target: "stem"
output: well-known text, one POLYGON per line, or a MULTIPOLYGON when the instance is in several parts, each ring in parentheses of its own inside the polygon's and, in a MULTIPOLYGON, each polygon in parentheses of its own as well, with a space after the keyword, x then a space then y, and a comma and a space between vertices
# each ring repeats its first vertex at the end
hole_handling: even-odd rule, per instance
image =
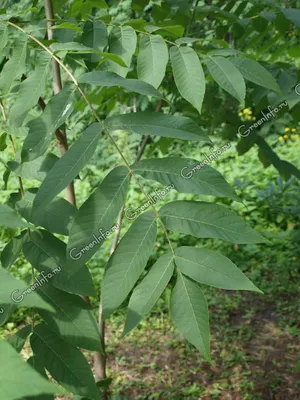
MULTIPOLYGON (((48 40, 53 40, 53 32, 52 25, 53 27, 54 16, 52 0, 45 0, 45 11, 47 22, 47 32, 48 40)), ((53 84, 53 88, 54 94, 58 94, 62 89, 62 83, 60 69, 59 64, 55 58, 52 58, 52 66, 53 84)), ((68 149, 68 144, 65 129, 60 129, 55 132, 58 145, 58 147, 61 157, 65 154, 68 149)), ((66 199, 72 204, 76 207, 76 200, 73 180, 66 188, 66 199)))

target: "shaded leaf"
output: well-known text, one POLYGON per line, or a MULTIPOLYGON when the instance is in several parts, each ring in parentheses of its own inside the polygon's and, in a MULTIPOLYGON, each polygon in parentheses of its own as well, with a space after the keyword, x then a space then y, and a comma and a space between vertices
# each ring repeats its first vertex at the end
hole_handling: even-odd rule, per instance
POLYGON ((193 344, 203 355, 207 361, 210 361, 210 339, 209 318, 207 302, 200 288, 197 284, 185 277, 179 272, 177 276, 177 280, 175 286, 172 291, 170 303, 171 318, 177 328, 189 342, 193 344))
MULTIPOLYGON (((50 313, 44 310, 37 310, 38 312, 51 328, 58 333, 63 338, 74 346, 93 351, 98 351, 102 352, 98 327, 97 322, 92 311, 86 302, 79 296, 61 291, 52 286, 52 278, 50 278, 48 283, 44 284, 37 289, 37 293, 48 303, 55 309, 55 313, 50 313)), ((39 280, 43 280, 42 275, 40 275, 39 280)))
POLYGON ((0 303, 8 304, 12 304, 26 306, 31 307, 42 308, 50 311, 54 311, 53 308, 31 289, 28 286, 24 281, 15 278, 6 270, 0 267, 0 276, 1 286, 0 299, 0 303), (28 292, 24 293, 28 288, 28 292))
POLYGON ((125 62, 128 67, 124 68, 114 63, 109 62, 109 70, 116 73, 124 78, 127 75, 133 54, 134 54, 137 42, 136 34, 133 28, 129 26, 114 26, 111 31, 108 39, 109 43, 109 52, 117 55, 121 57, 125 62))
MULTIPOLYGON (((41 361, 36 358, 38 357, 32 356, 27 361, 27 363, 33 367, 39 374, 48 380, 48 377, 46 372, 43 366, 41 361)), ((45 394, 46 395, 42 395, 31 397, 27 397, 23 400, 54 400, 54 399, 53 395, 45 394)))
POLYGON ((33 205, 33 210, 37 212, 44 208, 54 197, 67 187, 67 186, 77 175, 84 166, 91 158, 95 150, 101 131, 101 127, 99 123, 92 123, 82 134, 79 138, 65 154, 57 161, 44 180, 37 193, 33 205))
POLYGON ((1 24, 0 27, 0 56, 2 56, 2 54, 1 54, 7 43, 8 39, 7 25, 5 24, 1 24))
POLYGON ((11 239, 9 243, 5 246, 1 253, 1 263, 3 268, 8 268, 18 259, 19 255, 24 243, 29 239, 28 235, 27 230, 23 230, 21 234, 11 239))
POLYGON ((184 246, 176 249, 175 252, 175 260, 176 264, 183 274, 201 283, 215 287, 228 290, 248 290, 261 292, 231 260, 224 256, 216 252, 208 250, 204 248, 196 248, 184 246))
POLYGON ((16 400, 23 396, 31 396, 46 393, 61 394, 65 393, 61 389, 48 382, 43 378, 31 367, 24 361, 19 356, 11 346, 4 340, 0 338, 0 388, 1 394, 5 400, 16 400))
POLYGON ((92 278, 88 268, 85 267, 81 268, 71 276, 66 268, 66 244, 48 232, 43 230, 40 230, 30 233, 30 241, 25 244, 23 248, 24 256, 31 264, 31 265, 41 273, 53 273, 53 271, 58 271, 51 280, 51 284, 57 288, 66 292, 72 293, 84 296, 95 296, 96 294, 92 278))
MULTIPOLYGON (((85 46, 92 48, 99 51, 103 51, 104 47, 106 47, 108 43, 108 37, 107 30, 106 26, 103 21, 97 20, 93 21, 88 21, 84 24, 83 31, 82 41, 85 46)), ((89 58, 89 62, 98 62, 102 56, 93 54, 89 58)))
POLYGON ((15 304, 0 303, 0 326, 4 325, 13 313, 17 307, 16 306, 15 304))
POLYGON ((218 56, 216 57, 210 57, 205 59, 209 71, 213 78, 218 84, 221 88, 225 90, 238 100, 240 103, 244 103, 246 93, 246 89, 244 79, 242 75, 239 71, 228 59, 223 57, 218 56))
POLYGON ((171 278, 174 270, 173 254, 171 252, 160 257, 152 267, 146 276, 133 291, 129 301, 128 310, 123 336, 135 328, 144 317, 153 307, 163 292, 171 278))
POLYGON ((18 94, 14 103, 9 112, 9 123, 13 128, 21 126, 27 114, 37 103, 39 98, 45 90, 47 83, 47 76, 49 72, 49 68, 51 60, 51 58, 48 53, 42 52, 44 53, 40 53, 36 61, 36 67, 34 71, 29 75, 27 79, 22 82, 19 87, 18 94))
POLYGON ((71 266, 70 271, 75 271, 95 254, 106 238, 106 233, 108 232, 107 236, 115 231, 112 227, 116 219, 125 200, 128 188, 130 176, 128 169, 122 165, 113 169, 105 178, 94 192, 79 209, 71 226, 67 248, 67 258, 71 266))
POLYGON ((15 206, 20 215, 28 221, 37 226, 42 226, 50 232, 64 235, 68 235, 71 222, 77 211, 75 207, 65 199, 56 196, 50 203, 46 205, 42 211, 38 213, 32 212, 32 207, 35 197, 37 189, 31 189, 30 191, 26 191, 21 199, 16 202, 15 206))
POLYGON ((53 138, 53 135, 56 129, 60 127, 66 120, 73 110, 72 105, 72 95, 75 89, 68 85, 65 85, 63 89, 58 94, 51 98, 44 111, 39 118, 30 121, 28 125, 29 129, 28 133, 24 141, 21 154, 22 162, 27 161, 31 161, 43 155, 47 150, 53 138))
POLYGON ((19 330, 8 339, 8 342, 19 354, 23 348, 26 341, 32 330, 32 326, 30 325, 26 325, 26 326, 22 328, 19 330))
POLYGON ((7 205, 5 204, 0 204, 0 226, 8 227, 13 228, 25 227, 29 227, 29 226, 26 222, 22 220, 20 215, 13 209, 7 205))
POLYGON ((188 234, 202 238, 218 238, 236 243, 254 243, 265 242, 264 238, 245 223, 243 219, 234 212, 222 205, 203 202, 189 201, 174 201, 165 205, 160 209, 159 213, 164 224, 169 229, 188 234))
POLYGON ((189 47, 177 47, 173 46, 170 50, 170 56, 175 82, 178 90, 183 97, 197 109, 200 114, 205 92, 205 76, 199 59, 195 51, 189 47))
POLYGON ((106 127, 109 131, 123 130, 144 135, 152 135, 175 138, 184 140, 203 141, 211 143, 209 139, 205 134, 203 129, 197 125, 194 121, 189 118, 153 112, 136 112, 138 113, 125 114, 107 118, 104 123, 106 127))
POLYGON ((115 86, 120 86, 130 91, 136 92, 145 95, 147 95, 159 98, 164 98, 154 87, 149 84, 145 82, 140 81, 136 79, 126 79, 120 76, 113 72, 105 71, 94 71, 81 75, 78 80, 81 83, 86 83, 95 85, 100 86, 108 87, 115 86))
POLYGON ((31 346, 35 355, 39 360, 43 360, 43 365, 57 382, 74 394, 85 396, 92 400, 100 400, 100 394, 95 383, 92 372, 88 363, 80 351, 61 338, 45 324, 40 324, 34 328, 34 332, 30 339, 31 346))
POLYGON ((281 91, 276 81, 271 73, 270 73, 256 61, 246 58, 233 57, 235 58, 230 58, 230 60, 241 73, 244 78, 260 86, 279 92, 281 91))
POLYGON ((157 181, 163 184, 164 186, 173 185, 176 190, 183 193, 192 193, 222 197, 227 197, 235 200, 240 201, 235 192, 218 171, 206 165, 201 166, 199 161, 176 157, 166 157, 168 158, 143 160, 135 163, 131 166, 135 173, 144 177, 144 178, 157 181), (199 169, 195 167, 199 165, 199 169))
POLYGON ((34 179, 39 181, 43 181, 46 177, 48 173, 53 167, 56 162, 59 158, 55 155, 51 153, 48 153, 29 162, 19 163, 15 161, 11 161, 7 162, 8 168, 18 176, 27 179, 32 180, 34 179))
POLYGON ((137 68, 138 78, 143 81, 147 82, 156 88, 160 85, 164 77, 166 68, 168 61, 168 48, 163 38, 159 35, 141 35, 139 45, 139 52, 137 60, 137 68))
POLYGON ((4 95, 8 93, 14 81, 18 79, 22 74, 25 69, 26 56, 27 52, 27 37, 23 36, 17 40, 13 50, 13 54, 8 61, 4 66, 0 74, 0 94, 4 95))
POLYGON ((157 231, 155 215, 153 211, 148 211, 137 218, 133 223, 118 245, 116 249, 109 260, 102 285, 103 318, 108 318, 112 313, 125 299, 134 286, 146 265, 147 261, 151 254, 155 243, 157 231))

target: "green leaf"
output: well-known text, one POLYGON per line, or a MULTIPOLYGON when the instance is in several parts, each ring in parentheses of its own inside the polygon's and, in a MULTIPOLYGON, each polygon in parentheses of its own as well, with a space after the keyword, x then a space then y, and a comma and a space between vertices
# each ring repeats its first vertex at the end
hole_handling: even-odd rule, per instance
POLYGON ((33 291, 31 289, 31 293, 23 293, 29 288, 24 281, 14 278, 9 272, 2 268, 0 268, 0 278, 1 286, 0 299, 0 303, 8 304, 12 304, 26 306, 31 307, 42 308, 50 311, 54 311, 52 307, 33 291))
POLYGON ((83 54, 87 54, 92 53, 97 54, 100 52, 99 51, 92 48, 86 46, 81 43, 77 42, 73 42, 61 43, 57 42, 59 43, 52 43, 50 47, 50 48, 54 54, 60 52, 78 53, 83 54))
POLYGON ((55 380, 69 391, 70 391, 74 394, 85 396, 92 400, 100 400, 100 394, 95 383, 92 372, 88 363, 80 351, 61 338, 45 324, 40 324, 34 328, 34 332, 30 339, 32 349, 37 358, 43 361, 44 366, 55 380))
POLYGON ((27 52, 27 37, 23 36, 18 39, 14 47, 12 56, 4 66, 0 74, 0 94, 4 95, 8 93, 14 81, 18 79, 21 76, 25 69, 26 56, 27 52))
POLYGON ((40 272, 46 274, 50 273, 54 274, 53 271, 58 271, 51 280, 51 284, 57 288, 63 291, 84 296, 95 296, 96 294, 92 278, 88 268, 83 267, 76 272, 70 277, 66 265, 66 244, 48 232, 43 230, 38 230, 30 233, 30 241, 24 244, 23 250, 25 258, 30 262, 32 266, 40 272))
MULTIPOLYGON (((27 362, 33 368, 41 375, 48 380, 48 377, 43 365, 42 361, 37 359, 37 357, 33 356, 28 359, 27 362)), ((38 396, 31 397, 27 397, 23 400, 54 400, 54 399, 53 395, 40 395, 38 396)))
POLYGON ((184 274, 200 283, 227 290, 248 290, 261 292, 231 260, 224 256, 216 252, 208 250, 204 248, 196 248, 184 246, 176 249, 175 252, 175 262, 177 266, 181 271, 184 274))
POLYGON ((67 22, 65 22, 58 25, 55 25, 51 27, 52 30, 63 29, 68 29, 73 30, 78 32, 82 32, 82 29, 77 25, 73 23, 67 22))
POLYGON ((0 226, 8 227, 13 228, 25 227, 29 227, 29 226, 26 222, 22 220, 18 213, 7 205, 5 204, 0 204, 0 226))
POLYGON ((209 139, 202 128, 189 118, 153 112, 139 112, 135 113, 125 114, 108 118, 103 122, 109 131, 124 130, 134 133, 137 133, 143 135, 152 135, 175 138, 184 140, 203 141, 209 143, 211 143, 209 139))
POLYGON ((109 63, 109 70, 116 73, 124 78, 127 75, 133 54, 134 54, 137 42, 136 34, 133 28, 129 26, 114 26, 111 31, 109 37, 109 52, 117 55, 121 57, 125 62, 128 67, 125 68, 115 64, 116 63, 109 63))
POLYGON ((78 42, 69 42, 67 43, 53 43, 50 47, 54 53, 59 53, 61 52, 66 53, 84 54, 91 55, 90 60, 94 60, 94 63, 96 59, 100 60, 102 58, 112 60, 113 62, 126 67, 127 65, 123 59, 118 55, 105 52, 101 51, 85 46, 78 42))
MULTIPOLYGON (((122 67, 127 67, 127 66, 123 59, 119 56, 115 54, 106 52, 100 52, 102 53, 98 53, 102 56, 102 59, 104 59, 110 60, 122 67)), ((102 61, 104 60, 100 60, 102 61)))
POLYGON ((77 176, 79 172, 91 158, 96 149, 97 143, 100 137, 101 127, 99 123, 92 123, 82 134, 79 138, 65 154, 58 160, 50 171, 41 185, 34 200, 33 207, 34 211, 39 212, 57 195, 77 176))
POLYGON ((175 43, 180 45, 185 44, 191 44, 200 40, 199 38, 182 37, 180 38, 175 40, 175 43))
POLYGON ((286 8, 282 10, 282 11, 285 17, 290 20, 293 24, 299 28, 300 26, 300 11, 299 9, 291 8, 286 8))
POLYGON ((93 7, 105 9, 108 9, 108 6, 105 0, 89 0, 89 4, 93 7))
POLYGON ((78 82, 82 83, 86 83, 94 85, 103 87, 120 86, 128 90, 145 95, 151 96, 159 98, 164 98, 154 87, 149 84, 145 82, 140 81, 136 79, 126 79, 120 76, 113 72, 103 71, 95 71, 93 72, 85 73, 79 77, 78 82))
POLYGON ((7 135, 7 134, 5 131, 2 135, 1 133, 0 140, 0 152, 4 151, 7 147, 6 141, 7 135))
POLYGON ((23 348, 26 341, 32 330, 32 326, 30 325, 31 324, 27 325, 18 331, 8 339, 8 343, 10 343, 17 352, 20 353, 23 348))
MULTIPOLYGON (((106 26, 103 22, 104 21, 97 20, 93 21, 88 21, 84 24, 83 31, 82 41, 84 45, 88 47, 99 51, 103 51, 104 47, 106 47, 108 43, 108 36, 106 26)), ((101 59, 100 55, 93 54, 89 58, 89 62, 97 62, 101 59)))
POLYGON ((67 258, 71 265, 73 272, 91 258, 103 243, 109 231, 110 235, 116 230, 112 227, 125 200, 128 188, 130 176, 128 169, 124 166, 120 166, 115 168, 110 172, 92 195, 85 202, 78 211, 70 229, 69 240, 67 247, 67 258))
POLYGON ((43 378, 23 360, 19 356, 11 346, 4 340, 0 338, 0 388, 1 394, 5 400, 16 400, 24 396, 32 396, 42 394, 65 394, 62 390, 43 378))
POLYGON ((174 270, 173 253, 167 253, 159 258, 142 281, 137 286, 134 290, 130 298, 127 316, 123 334, 123 336, 135 328, 144 317, 152 308, 163 292, 171 278, 174 270))
POLYGON ((2 52, 6 45, 8 40, 7 24, 1 24, 0 27, 0 57, 2 56, 2 52))
MULTIPOLYGON (((51 285, 51 277, 48 283, 43 285, 37 289, 37 293, 48 303, 55 309, 55 313, 50 313, 44 310, 36 310, 53 330, 60 334, 61 337, 73 345, 82 348, 93 351, 99 351, 103 352, 101 346, 99 332, 97 322, 92 311, 86 302, 79 296, 67 293, 57 289, 51 285)), ((43 278, 40 274, 39 279, 43 278)))
POLYGON ((199 286, 187 278, 179 272, 175 286, 172 291, 170 302, 171 317, 175 325, 185 338, 191 343, 202 353, 206 360, 210 362, 210 333, 208 308, 206 300, 199 286))
POLYGON ((50 203, 46 205, 40 213, 32 212, 32 207, 36 194, 37 189, 31 189, 30 191, 26 191, 21 199, 17 201, 15 206, 20 215, 28 221, 37 226, 42 226, 50 232, 64 235, 68 235, 71 222, 77 210, 74 206, 64 199, 56 196, 50 203))
POLYGON ((143 11, 148 4, 149 2, 149 0, 132 0, 132 5, 131 5, 133 9, 138 11, 141 12, 143 11))
POLYGON ((51 62, 51 58, 48 53, 42 52, 38 57, 36 61, 36 67, 34 71, 29 75, 27 79, 20 84, 18 94, 14 103, 12 107, 9 112, 9 122, 12 128, 16 128, 21 126, 27 114, 37 103, 39 98, 44 92, 46 88, 47 82, 47 76, 49 72, 49 67, 51 62))
POLYGON ((19 163, 15 161, 11 161, 7 162, 8 168, 16 175, 26 179, 33 180, 43 181, 46 177, 49 171, 52 169, 54 165, 59 159, 57 156, 51 153, 48 153, 29 162, 19 163))
POLYGON ((190 103, 201 113, 201 110, 205 92, 205 76, 199 59, 195 51, 190 47, 177 47, 173 46, 170 50, 170 56, 175 82, 178 90, 182 97, 190 103))
POLYGON ((157 181, 163 184, 164 186, 173 185, 175 190, 184 193, 191 193, 216 196, 221 197, 227 197, 239 201, 241 201, 235 192, 218 171, 206 165, 200 165, 201 163, 195 160, 176 157, 166 157, 168 158, 156 159, 150 159, 144 160, 134 163, 131 167, 135 173, 142 176, 146 179, 157 181))
POLYGON ((225 90, 238 100, 240 103, 244 103, 246 93, 246 89, 244 79, 242 75, 239 71, 227 58, 221 57, 209 57, 204 59, 211 75, 221 88, 225 90))
POLYGON ((128 231, 124 236, 109 260, 102 285, 103 318, 108 318, 112 313, 125 299, 134 286, 146 265, 147 261, 153 250, 156 238, 157 231, 156 222, 156 217, 153 211, 148 211, 137 218, 130 227, 128 231))
POLYGON ((3 174, 2 179, 4 184, 2 188, 0 189, 4 190, 7 190, 8 181, 10 176, 11 172, 8 168, 6 168, 3 174))
POLYGON ((137 60, 137 71, 139 79, 146 82, 150 84, 156 88, 160 85, 165 75, 166 68, 168 61, 168 48, 163 38, 159 35, 141 35, 139 45, 139 52, 137 60))
POLYGON ((15 310, 17 308, 15 304, 8 304, 0 303, 0 327, 6 323, 15 310))
POLYGON ((288 53, 290 57, 299 58, 300 56, 300 45, 298 44, 294 44, 296 45, 291 46, 288 51, 288 53))
POLYGON ((208 52, 207 54, 210 56, 218 55, 221 56, 227 56, 239 54, 242 52, 235 49, 230 48, 226 48, 224 49, 216 49, 208 52))
POLYGON ((230 60, 240 72, 244 78, 260 86, 279 92, 281 91, 276 81, 270 73, 256 61, 246 58, 233 57, 235 58, 230 58, 230 60))
POLYGON ((44 111, 40 117, 29 122, 28 126, 29 130, 24 142, 21 154, 22 162, 27 161, 31 161, 43 155, 47 150, 53 138, 54 133, 67 119, 73 110, 72 105, 72 96, 74 89, 67 84, 58 94, 51 98, 44 111))
POLYGON ((27 230, 23 230, 21 234, 11 239, 9 243, 5 246, 1 253, 1 261, 2 267, 7 269, 8 268, 16 261, 22 248, 24 243, 29 239, 28 237, 27 230))
POLYGON ((169 229, 188 234, 202 238, 218 238, 236 243, 254 243, 265 242, 264 238, 245 223, 237 214, 226 207, 221 205, 203 202, 189 201, 174 201, 165 205, 160 209, 159 213, 164 224, 169 229))

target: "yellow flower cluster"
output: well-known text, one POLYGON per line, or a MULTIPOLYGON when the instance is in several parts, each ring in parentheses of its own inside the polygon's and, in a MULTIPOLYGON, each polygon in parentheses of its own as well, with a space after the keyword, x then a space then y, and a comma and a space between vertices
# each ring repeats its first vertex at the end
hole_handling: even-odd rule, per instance
POLYGON ((297 140, 295 139, 300 139, 300 134, 295 134, 296 130, 297 129, 293 128, 286 127, 284 131, 285 133, 284 135, 280 136, 278 140, 282 142, 283 140, 290 139, 297 140), (289 136, 288 133, 291 133, 289 136))
POLYGON ((239 116, 242 117, 246 120, 254 120, 256 119, 253 115, 252 117, 252 113, 251 109, 247 108, 238 113, 239 116))

